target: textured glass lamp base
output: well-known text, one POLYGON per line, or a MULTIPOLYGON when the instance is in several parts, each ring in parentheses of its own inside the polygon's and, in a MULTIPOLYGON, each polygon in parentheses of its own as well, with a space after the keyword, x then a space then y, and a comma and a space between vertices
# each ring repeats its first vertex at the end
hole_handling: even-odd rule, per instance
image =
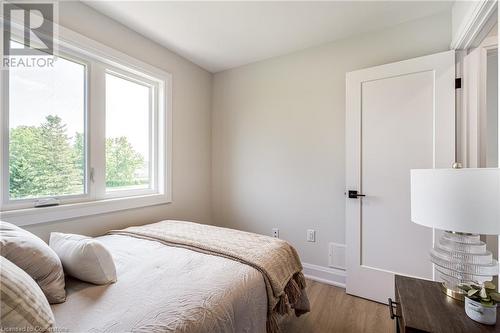
POLYGON ((494 276, 498 275, 498 262, 493 257, 491 252, 486 249, 486 244, 480 240, 479 235, 458 233, 450 232, 446 231, 432 250, 430 254, 431 259, 443 282, 443 291, 449 296, 456 299, 464 300, 464 293, 457 287, 461 284, 475 284, 480 285, 487 281, 491 281, 494 276))

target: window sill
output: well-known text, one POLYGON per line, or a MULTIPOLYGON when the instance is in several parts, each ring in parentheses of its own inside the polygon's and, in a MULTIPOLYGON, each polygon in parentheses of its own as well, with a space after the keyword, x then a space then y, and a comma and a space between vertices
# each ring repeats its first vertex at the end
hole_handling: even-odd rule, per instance
POLYGON ((103 200, 62 205, 49 207, 21 209, 9 211, 0 212, 0 219, 14 224, 20 226, 31 225, 70 219, 131 209, 170 203, 171 201, 170 196, 163 194, 148 195, 122 198, 108 199, 103 200))

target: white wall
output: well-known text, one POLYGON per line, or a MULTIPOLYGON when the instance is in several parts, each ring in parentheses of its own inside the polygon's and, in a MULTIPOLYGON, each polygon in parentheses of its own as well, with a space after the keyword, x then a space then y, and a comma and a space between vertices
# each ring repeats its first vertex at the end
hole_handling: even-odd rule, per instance
POLYGON ((177 218, 206 223, 211 223, 210 196, 211 158, 210 154, 211 122, 210 116, 212 75, 194 64, 160 46, 78 2, 60 2, 59 11, 59 23, 64 26, 88 37, 169 72, 173 75, 173 203, 147 208, 131 210, 68 221, 26 227, 46 240, 50 231, 72 232, 91 235, 99 235, 112 228, 120 228, 130 225, 150 223, 168 218, 177 218))
MULTIPOLYGON (((498 49, 489 51, 487 55, 486 74, 486 86, 487 122, 487 139, 486 148, 487 152, 486 163, 486 167, 499 167, 500 143, 499 129, 500 119, 498 109, 498 49)), ((498 26, 496 23, 495 25, 488 34, 487 37, 494 37, 498 38, 498 26)))
POLYGON ((487 80, 486 85, 487 93, 486 91, 487 105, 487 116, 486 127, 487 135, 486 152, 487 150, 486 163, 486 167, 499 167, 498 159, 499 151, 499 136, 498 97, 498 50, 487 54, 487 80))
POLYGON ((219 73, 214 76, 213 91, 212 145, 213 223, 269 235, 273 227, 279 227, 281 238, 288 240, 299 250, 302 261, 311 264, 327 266, 327 242, 344 243, 345 229, 344 195, 345 155, 345 74, 349 71, 447 50, 451 36, 451 19, 449 14, 444 13, 435 16, 404 24, 386 30, 355 37, 219 73), (306 232, 308 228, 317 230, 317 241, 313 243, 306 242, 306 232))

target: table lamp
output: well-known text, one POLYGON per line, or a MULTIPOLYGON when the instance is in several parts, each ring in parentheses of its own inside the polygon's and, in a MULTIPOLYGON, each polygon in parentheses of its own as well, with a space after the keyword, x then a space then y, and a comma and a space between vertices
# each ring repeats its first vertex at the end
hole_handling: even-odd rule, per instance
POLYGON ((457 286, 463 283, 470 283, 481 284, 487 281, 491 281, 494 276, 498 275, 499 267, 491 252, 486 249, 486 244, 480 240, 480 235, 500 235, 500 168, 457 168, 453 169, 419 169, 411 170, 411 222, 445 231, 429 254, 443 282, 443 290, 447 295, 460 300, 464 300, 464 293, 457 286))

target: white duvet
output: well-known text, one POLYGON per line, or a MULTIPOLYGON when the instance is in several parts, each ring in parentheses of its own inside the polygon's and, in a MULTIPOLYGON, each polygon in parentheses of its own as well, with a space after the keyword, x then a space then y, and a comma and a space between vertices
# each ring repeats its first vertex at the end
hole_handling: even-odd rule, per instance
POLYGON ((58 328, 71 332, 172 332, 213 333, 235 332, 266 333, 267 299, 265 285, 261 273, 249 266, 227 259, 200 253, 185 249, 166 246, 154 241, 143 240, 126 236, 111 235, 97 238, 111 251, 117 270, 117 283, 105 286, 97 286, 70 279, 66 281, 67 299, 64 303, 52 305, 58 328))

